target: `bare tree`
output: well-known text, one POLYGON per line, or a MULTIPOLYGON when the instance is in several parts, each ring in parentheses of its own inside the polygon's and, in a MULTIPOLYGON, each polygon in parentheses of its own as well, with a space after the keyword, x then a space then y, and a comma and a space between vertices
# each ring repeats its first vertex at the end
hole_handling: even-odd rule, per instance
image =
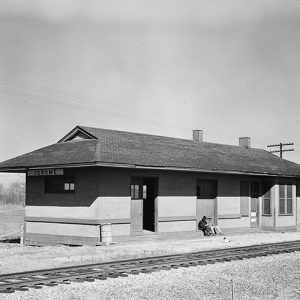
POLYGON ((25 203, 25 186, 24 182, 20 181, 13 181, 6 190, 5 193, 4 200, 4 204, 24 205, 25 203))
POLYGON ((0 205, 3 205, 5 200, 5 186, 4 188, 3 184, 0 183, 0 205))

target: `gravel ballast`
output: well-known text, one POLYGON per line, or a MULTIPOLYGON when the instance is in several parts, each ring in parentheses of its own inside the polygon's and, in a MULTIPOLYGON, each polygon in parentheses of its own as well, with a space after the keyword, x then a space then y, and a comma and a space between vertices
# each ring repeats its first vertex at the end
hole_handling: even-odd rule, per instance
POLYGON ((45 287, 40 290, 30 290, 26 292, 16 292, 13 294, 2 294, 3 299, 123 299, 201 299, 205 298, 214 299, 231 299, 232 295, 232 285, 234 299, 246 298, 256 299, 254 298, 275 299, 300 299, 300 287, 297 286, 300 281, 300 252, 295 253, 290 253, 223 263, 201 266, 175 269, 167 271, 161 271, 148 274, 130 275, 125 278, 108 279, 103 281, 98 280, 94 282, 80 283, 72 283, 69 285, 61 285, 54 287, 45 287))
POLYGON ((193 252, 212 249, 226 248, 244 246, 265 243, 271 243, 296 240, 300 240, 300 232, 287 232, 283 233, 265 232, 260 233, 241 234, 226 236, 216 236, 203 238, 199 232, 199 237, 187 238, 184 234, 181 238, 175 239, 153 240, 129 242, 130 243, 119 243, 109 246, 92 247, 84 246, 80 247, 54 246, 41 247, 23 246, 16 244, 10 244, 0 243, 0 274, 28 271, 34 270, 76 265, 128 259, 134 258, 193 252))

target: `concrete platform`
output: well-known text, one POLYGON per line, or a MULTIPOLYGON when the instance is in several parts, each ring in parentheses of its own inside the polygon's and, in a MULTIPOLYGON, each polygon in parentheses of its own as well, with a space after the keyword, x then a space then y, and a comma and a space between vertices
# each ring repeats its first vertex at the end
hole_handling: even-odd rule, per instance
POLYGON ((127 237, 117 237, 113 238, 113 242, 122 243, 136 243, 151 242, 151 241, 155 242, 176 241, 184 240, 207 239, 211 239, 222 236, 246 235, 250 234, 268 232, 267 230, 263 230, 257 227, 258 228, 237 228, 223 229, 221 235, 215 236, 204 236, 202 231, 192 232, 181 232, 163 233, 145 232, 141 235, 131 236, 127 237))

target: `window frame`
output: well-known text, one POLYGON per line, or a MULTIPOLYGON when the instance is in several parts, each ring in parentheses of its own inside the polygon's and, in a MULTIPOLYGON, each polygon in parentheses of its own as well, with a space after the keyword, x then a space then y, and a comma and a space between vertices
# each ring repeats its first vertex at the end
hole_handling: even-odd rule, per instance
POLYGON ((294 214, 293 203, 294 205, 293 188, 293 184, 287 183, 279 183, 278 196, 278 201, 279 199, 278 206, 278 215, 281 216, 293 216, 294 214), (291 200, 291 212, 288 212, 288 200, 291 200), (284 203, 284 212, 281 211, 281 207, 280 205, 282 199, 284 203), (292 188, 291 189, 291 197, 288 197, 288 187, 292 188), (281 187, 284 188, 284 195, 282 198, 281 193, 281 187))
POLYGON ((144 179, 146 178, 138 177, 133 177, 131 178, 130 189, 130 194, 131 200, 143 200, 147 199, 148 193, 148 191, 147 184, 144 183, 144 179))
POLYGON ((44 194, 74 194, 76 191, 76 187, 75 180, 74 176, 45 176, 44 183, 44 194), (60 185, 61 183, 61 189, 58 187, 57 186, 54 190, 53 187, 53 182, 50 185, 50 181, 54 181, 56 180, 59 183, 56 185, 60 185), (69 189, 66 189, 66 185, 69 185, 69 189), (71 187, 72 185, 72 189, 71 187))
POLYGON ((130 195, 132 200, 140 199, 140 185, 136 183, 131 183, 130 188, 130 195))

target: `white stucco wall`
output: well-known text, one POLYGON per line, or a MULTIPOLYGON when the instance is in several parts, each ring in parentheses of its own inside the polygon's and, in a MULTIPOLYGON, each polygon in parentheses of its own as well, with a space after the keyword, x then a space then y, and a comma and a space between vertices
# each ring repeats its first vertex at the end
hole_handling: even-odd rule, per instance
POLYGON ((218 215, 227 215, 240 214, 240 198, 239 196, 237 197, 218 197, 218 215))
POLYGON ((130 218, 130 197, 97 197, 90 207, 74 207, 52 206, 26 206, 25 211, 25 217, 35 217, 58 218, 85 219, 111 219, 126 218, 130 218))
POLYGON ((122 236, 126 235, 129 236, 130 234, 130 224, 112 224, 112 236, 122 236))
POLYGON ((241 218, 221 219, 218 220, 218 224, 221 230, 225 228, 245 228, 250 227, 250 221, 249 217, 243 217, 241 218))
POLYGON ((88 237, 99 237, 100 233, 99 226, 94 225, 68 224, 51 223, 31 222, 26 222, 26 232, 29 233, 43 234, 54 235, 75 236, 88 237))
POLYGON ((158 225, 158 232, 161 233, 170 232, 189 231, 195 231, 196 229, 196 221, 174 221, 170 222, 159 222, 158 225))
POLYGON ((25 211, 25 216, 28 217, 36 217, 57 218, 65 218, 92 219, 96 219, 98 214, 97 210, 98 204, 99 199, 96 199, 90 207, 73 207, 51 206, 26 206, 25 211))
POLYGON ((130 218, 130 204, 131 198, 129 197, 101 197, 97 198, 97 200, 98 205, 97 210, 97 217, 100 219, 115 219, 130 218))
POLYGON ((196 197, 194 196, 159 196, 157 200, 157 205, 158 217, 165 217, 190 216, 196 216, 196 197))

